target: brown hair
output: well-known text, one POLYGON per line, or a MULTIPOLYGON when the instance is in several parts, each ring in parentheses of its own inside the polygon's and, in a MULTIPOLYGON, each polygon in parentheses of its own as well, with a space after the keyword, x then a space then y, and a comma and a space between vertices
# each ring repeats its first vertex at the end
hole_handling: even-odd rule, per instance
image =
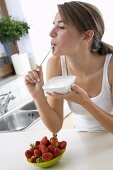
POLYGON ((91 4, 84 2, 74 1, 70 1, 72 2, 66 2, 63 4, 58 4, 58 8, 61 15, 65 23, 70 24, 70 23, 74 25, 79 31, 83 33, 89 30, 93 30, 94 32, 93 40, 91 48, 92 53, 93 52, 97 52, 102 55, 103 54, 109 53, 113 53, 113 46, 110 45, 101 41, 102 38, 104 33, 105 28, 103 19, 101 13, 98 8, 91 4))

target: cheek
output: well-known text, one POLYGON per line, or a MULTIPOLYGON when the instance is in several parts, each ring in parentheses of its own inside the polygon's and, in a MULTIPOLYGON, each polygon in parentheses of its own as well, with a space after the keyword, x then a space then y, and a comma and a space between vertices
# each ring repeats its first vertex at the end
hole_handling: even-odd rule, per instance
POLYGON ((63 40, 61 44, 64 49, 66 50, 67 48, 67 50, 74 46, 75 44, 75 39, 73 37, 66 35, 63 40))
POLYGON ((73 51, 73 50, 77 50, 79 47, 79 45, 80 37, 77 36, 73 34, 69 33, 65 32, 67 33, 62 32, 64 33, 59 33, 57 36, 57 45, 55 49, 53 51, 53 55, 59 56, 62 55, 67 54, 73 51))
POLYGON ((74 49, 79 47, 80 45, 81 47, 81 37, 78 35, 70 34, 67 38, 67 40, 68 46, 72 48, 73 49, 74 47, 74 49))
POLYGON ((70 37, 66 35, 62 34, 64 35, 60 35, 57 39, 57 45, 53 51, 53 55, 55 55, 59 56, 67 54, 68 50, 69 52, 72 45, 72 41, 70 37))
POLYGON ((62 34, 64 35, 60 35, 58 40, 59 42, 60 47, 65 48, 67 48, 69 45, 71 41, 72 43, 72 39, 69 35, 65 34, 62 34))

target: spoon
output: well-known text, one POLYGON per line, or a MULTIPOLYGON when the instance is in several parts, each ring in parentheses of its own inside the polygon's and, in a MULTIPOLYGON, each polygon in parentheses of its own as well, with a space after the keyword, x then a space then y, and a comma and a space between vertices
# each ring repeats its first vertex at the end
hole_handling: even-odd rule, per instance
POLYGON ((44 62, 46 58, 47 58, 51 51, 53 47, 53 45, 52 45, 49 51, 43 59, 40 65, 42 65, 44 62))
MULTIPOLYGON (((46 58, 47 58, 51 51, 54 46, 52 45, 50 49, 46 55, 43 59, 40 64, 41 66, 43 64, 46 58)), ((37 69, 37 64, 35 64, 34 68, 37 69)), ((39 71, 38 69, 37 71, 39 71)))

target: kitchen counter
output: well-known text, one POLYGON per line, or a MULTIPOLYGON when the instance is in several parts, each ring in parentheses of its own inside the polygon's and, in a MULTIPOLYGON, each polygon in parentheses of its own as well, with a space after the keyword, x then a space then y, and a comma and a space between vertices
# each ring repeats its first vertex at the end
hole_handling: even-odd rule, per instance
MULTIPOLYGON (((76 132, 75 129, 63 129, 58 133, 58 137, 59 141, 64 140, 68 141, 67 142, 67 149, 60 161, 60 162, 53 167, 47 169, 56 170, 113 170, 113 135, 105 132, 99 133, 98 133, 76 132)), ((38 129, 35 123, 34 128, 29 129, 26 131, 22 132, 4 133, 0 133, 0 170, 32 170, 41 169, 34 166, 28 163, 24 155, 25 151, 29 148, 29 144, 41 139, 46 135, 49 139, 52 135, 51 132, 46 129, 46 128, 41 130, 39 127, 38 129)))

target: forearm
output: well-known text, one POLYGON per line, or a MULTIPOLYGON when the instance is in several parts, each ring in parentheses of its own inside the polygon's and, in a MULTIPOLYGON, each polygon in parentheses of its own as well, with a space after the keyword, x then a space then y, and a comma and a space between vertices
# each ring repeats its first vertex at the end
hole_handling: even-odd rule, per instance
POLYGON ((56 132, 60 131, 61 127, 62 127, 63 119, 61 121, 61 119, 54 109, 49 106, 51 105, 49 105, 45 96, 43 92, 42 92, 40 96, 40 99, 39 97, 35 97, 34 99, 35 105, 36 103, 37 108, 42 120, 43 120, 44 123, 47 127, 52 133, 58 133, 56 132))
POLYGON ((90 100, 86 102, 83 106, 98 122, 105 128, 110 132, 113 133, 113 115, 111 115, 104 111, 95 104, 90 100))

